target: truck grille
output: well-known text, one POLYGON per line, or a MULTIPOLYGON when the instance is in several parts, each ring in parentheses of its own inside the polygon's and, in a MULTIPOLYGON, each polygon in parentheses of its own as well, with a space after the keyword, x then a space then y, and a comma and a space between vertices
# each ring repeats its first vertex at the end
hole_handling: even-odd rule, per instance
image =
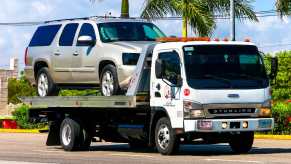
POLYGON ((228 109, 208 109, 208 112, 211 114, 250 114, 255 112, 255 108, 230 108, 228 109))

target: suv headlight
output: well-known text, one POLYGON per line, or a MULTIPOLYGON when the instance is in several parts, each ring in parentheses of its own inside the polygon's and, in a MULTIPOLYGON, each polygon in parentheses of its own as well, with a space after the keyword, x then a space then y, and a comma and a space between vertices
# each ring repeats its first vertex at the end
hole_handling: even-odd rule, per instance
POLYGON ((271 100, 268 100, 264 102, 259 110, 259 116, 262 117, 271 117, 271 100))
POLYGON ((193 101, 185 101, 183 102, 184 114, 184 118, 204 118, 205 116, 205 114, 202 104, 191 102, 193 101))

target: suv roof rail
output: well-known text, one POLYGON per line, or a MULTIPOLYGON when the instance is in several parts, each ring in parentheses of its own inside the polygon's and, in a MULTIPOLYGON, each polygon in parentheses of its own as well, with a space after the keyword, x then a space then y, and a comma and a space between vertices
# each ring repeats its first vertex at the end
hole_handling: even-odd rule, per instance
POLYGON ((127 20, 125 19, 131 20, 129 19, 136 20, 144 20, 144 19, 136 17, 122 18, 122 17, 106 16, 91 16, 89 17, 72 18, 60 19, 47 21, 43 22, 46 24, 47 23, 59 22, 66 21, 83 20, 99 20, 114 19, 119 19, 123 20, 121 19, 127 20))

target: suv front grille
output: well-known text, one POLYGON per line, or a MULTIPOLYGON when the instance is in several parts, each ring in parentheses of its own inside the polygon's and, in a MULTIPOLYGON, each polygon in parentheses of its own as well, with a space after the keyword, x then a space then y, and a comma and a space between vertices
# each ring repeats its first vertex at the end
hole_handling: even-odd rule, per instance
POLYGON ((250 114, 255 112, 255 108, 230 108, 228 109, 208 109, 208 112, 211 114, 250 114))

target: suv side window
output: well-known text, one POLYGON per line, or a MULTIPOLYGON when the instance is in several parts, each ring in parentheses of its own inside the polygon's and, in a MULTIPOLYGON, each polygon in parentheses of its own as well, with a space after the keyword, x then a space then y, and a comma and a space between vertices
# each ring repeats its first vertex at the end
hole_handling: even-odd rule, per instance
POLYGON ((49 46, 51 44, 59 30, 61 26, 62 25, 58 24, 56 25, 52 25, 42 26, 38 27, 32 38, 30 42, 29 47, 38 46, 49 46))
POLYGON ((59 44, 61 46, 72 46, 73 44, 74 39, 76 31, 78 27, 78 23, 69 23, 71 24, 67 24, 64 28, 62 33, 60 37, 59 44))
MULTIPOLYGON (((84 23, 81 28, 80 30, 79 37, 82 36, 91 36, 93 40, 96 40, 95 30, 94 29, 92 25, 93 24, 85 23, 84 23)), ((87 46, 86 44, 84 45, 81 43, 77 43, 77 46, 87 46)))
MULTIPOLYGON (((173 77, 175 77, 175 75, 181 75, 180 60, 178 53, 175 51, 171 51, 169 52, 165 52, 159 53, 159 54, 158 58, 162 61, 163 65, 164 74, 163 78, 167 80, 173 84, 175 84, 177 83, 177 79, 173 77)), ((160 78, 162 77, 158 77, 156 78, 160 78)))

